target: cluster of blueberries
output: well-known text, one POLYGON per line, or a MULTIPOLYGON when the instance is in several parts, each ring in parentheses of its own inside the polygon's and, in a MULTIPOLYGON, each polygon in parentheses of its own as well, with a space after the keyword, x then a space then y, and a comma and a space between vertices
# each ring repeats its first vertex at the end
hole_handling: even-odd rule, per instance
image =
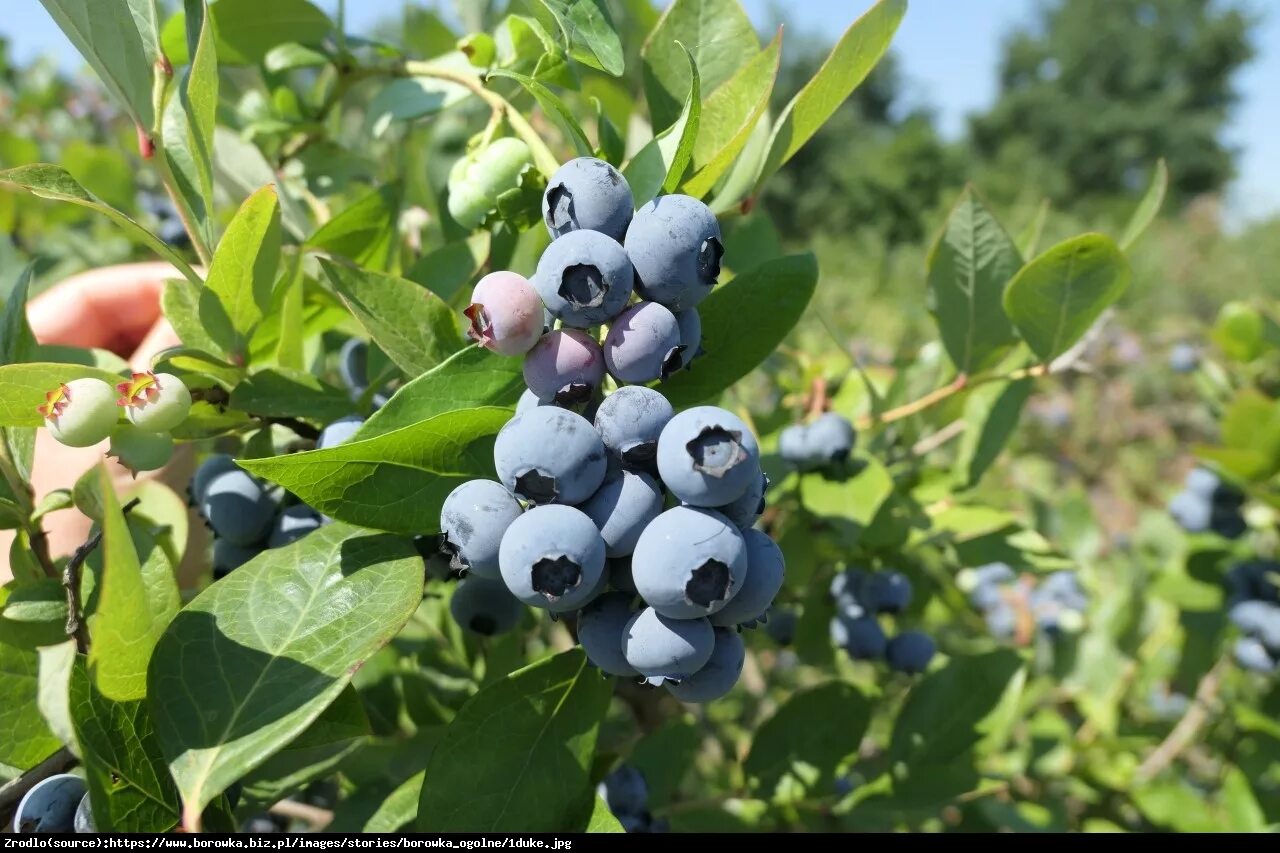
POLYGON ((1233 655, 1239 665, 1248 670, 1269 674, 1280 671, 1280 562, 1257 559, 1234 564, 1228 571, 1226 577, 1230 607, 1229 619, 1242 633, 1233 646, 1233 655))
POLYGON ((1049 636, 1078 632, 1083 626, 1085 613, 1088 607, 1088 598, 1075 571, 1057 571, 1037 580, 1028 574, 1019 577, 1012 567, 1000 561, 960 572, 957 583, 967 595, 970 603, 983 614, 989 633, 1000 640, 1028 639, 1033 629, 1042 631, 1049 636))
POLYGON ((826 412, 807 424, 794 424, 783 429, 779 436, 778 452, 783 460, 802 471, 812 471, 831 467, 847 460, 856 442, 856 432, 853 425, 849 420, 834 412, 826 412))
POLYGON ((441 546, 463 578, 454 592, 450 609, 459 623, 480 634, 495 634, 515 627, 524 604, 559 614, 577 613, 577 637, 592 662, 610 675, 640 677, 687 702, 708 702, 732 689, 744 663, 744 647, 736 628, 761 622, 783 582, 783 556, 773 540, 753 526, 763 511, 766 485, 756 439, 742 419, 718 407, 701 406, 677 414, 663 394, 643 384, 660 380, 688 364, 701 342, 696 306, 716 284, 722 251, 718 223, 705 205, 687 196, 663 195, 632 214, 632 194, 623 176, 604 161, 583 157, 566 164, 551 178, 542 207, 553 241, 541 257, 533 282, 511 272, 492 273, 476 284, 467 313, 472 338, 499 354, 523 357, 527 392, 494 443, 496 480, 474 480, 458 486, 442 505, 441 546), (602 397, 606 370, 619 387, 602 397), (608 324, 602 343, 587 330, 608 324))
POLYGON ((1191 533, 1213 532, 1226 538, 1235 539, 1243 535, 1248 527, 1242 512, 1245 501, 1243 493, 1224 481, 1214 472, 1204 468, 1194 468, 1185 478, 1183 490, 1173 497, 1168 506, 1169 513, 1184 530, 1191 533))
POLYGON ((913 674, 924 672, 936 653, 936 644, 926 633, 914 630, 901 631, 889 639, 877 616, 883 614, 897 615, 905 611, 912 599, 912 588, 907 576, 895 571, 868 572, 860 569, 848 569, 835 576, 829 589, 836 606, 836 614, 829 625, 832 644, 844 648, 852 659, 871 661, 884 659, 893 670, 913 674))
POLYGON ((596 789, 598 794, 604 801, 627 833, 656 833, 669 831, 669 824, 664 820, 654 818, 648 808, 648 790, 646 781, 642 773, 634 767, 624 764, 609 773, 596 789))

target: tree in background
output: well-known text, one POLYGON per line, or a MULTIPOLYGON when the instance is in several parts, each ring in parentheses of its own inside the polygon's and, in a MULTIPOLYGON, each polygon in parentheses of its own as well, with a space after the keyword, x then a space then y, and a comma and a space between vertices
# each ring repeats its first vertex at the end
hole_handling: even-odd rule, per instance
POLYGON ((988 113, 972 118, 971 135, 976 154, 999 163, 1006 174, 1035 175, 1038 188, 1059 202, 1141 190, 1156 158, 1168 160, 1174 201, 1220 190, 1234 175, 1234 151, 1221 140, 1222 131, 1239 94, 1233 82, 1237 71, 1255 54, 1248 37, 1253 20, 1235 4, 1207 0, 1057 0, 1042 7, 1037 22, 1006 39, 999 71, 1000 97, 988 113))

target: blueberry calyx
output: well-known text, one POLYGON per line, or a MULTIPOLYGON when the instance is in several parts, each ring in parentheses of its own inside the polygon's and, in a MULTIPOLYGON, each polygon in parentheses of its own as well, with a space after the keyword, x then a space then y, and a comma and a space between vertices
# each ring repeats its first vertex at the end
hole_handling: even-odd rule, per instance
POLYGON ((540 559, 533 564, 531 573, 533 589, 554 602, 579 586, 582 578, 582 571, 579 565, 566 556, 540 559))
POLYGON ((728 599, 731 582, 730 567, 718 560, 708 559, 691 572, 691 577, 685 587, 685 596, 689 602, 705 608, 712 606, 716 602, 728 599))
POLYGON ((530 469, 515 478, 515 490, 517 494, 535 504, 544 504, 553 502, 559 494, 557 477, 545 475, 537 469, 530 469))
POLYGON ((747 455, 741 443, 742 434, 717 426, 708 426, 686 444, 687 451, 692 459, 694 470, 712 477, 722 478, 735 468, 747 455))
POLYGON ((590 264, 576 264, 565 267, 557 293, 576 310, 599 307, 604 304, 609 287, 598 267, 590 264))

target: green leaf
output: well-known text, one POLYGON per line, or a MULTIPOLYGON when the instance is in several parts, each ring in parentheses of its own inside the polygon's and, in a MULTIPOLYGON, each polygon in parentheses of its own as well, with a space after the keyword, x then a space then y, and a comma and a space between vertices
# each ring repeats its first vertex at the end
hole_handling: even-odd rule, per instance
POLYGON ((200 299, 199 312, 201 321, 225 354, 245 356, 248 338, 271 304, 272 290, 279 264, 281 239, 279 206, 275 188, 269 185, 258 190, 243 203, 228 226, 216 249, 200 299))
POLYGON ((251 799, 266 803, 273 803, 330 773, 348 755, 363 744, 370 734, 370 726, 360 696, 349 684, 305 731, 242 780, 244 793, 251 799))
POLYGON ((1245 363, 1252 362, 1267 350, 1267 318, 1256 306, 1244 301, 1229 301, 1221 307, 1209 337, 1230 360, 1245 363))
MULTIPOLYGON (((253 0, 219 0, 210 7, 217 35, 217 55, 223 64, 252 64, 264 61, 274 48, 285 43, 320 45, 333 29, 333 24, 320 8, 305 0, 271 0, 266 4, 253 0)), ((185 64, 190 60, 185 36, 185 16, 180 11, 166 22, 162 36, 162 43, 166 53, 175 65, 185 64)))
POLYGON ((365 822, 362 831, 367 833, 378 832, 395 832, 400 831, 416 820, 418 806, 425 777, 425 770, 412 776, 397 787, 365 822))
POLYGON ((444 362, 400 388, 385 406, 373 413, 355 436, 355 440, 368 439, 425 421, 445 412, 489 406, 513 407, 525 387, 521 359, 501 356, 474 344, 457 353, 444 362))
POLYGON ((0 365, 7 365, 33 361, 36 352, 37 344, 27 320, 26 309, 29 296, 29 289, 35 268, 30 265, 23 270, 8 296, 0 320, 0 365))
POLYGON ((1265 481, 1280 470, 1280 401, 1271 399, 1254 388, 1245 388, 1239 392, 1222 414, 1220 432, 1221 448, 1197 448, 1197 455, 1217 461, 1229 471, 1246 480, 1257 482, 1265 481))
POLYGON ((194 59, 179 81, 176 97, 170 97, 166 105, 162 141, 176 177, 179 191, 192 214, 206 247, 214 245, 213 220, 213 148, 219 87, 218 66, 214 29, 206 0, 185 0, 187 9, 198 13, 187 40, 195 40, 194 59))
POLYGON ((645 94, 654 131, 668 127, 677 120, 685 94, 690 89, 690 75, 684 55, 677 42, 689 47, 706 91, 714 92, 760 52, 759 41, 754 26, 737 0, 675 0, 667 8, 645 41, 641 52, 645 94))
POLYGON ((358 265, 381 271, 393 269, 398 249, 398 226, 401 201, 401 190, 399 184, 388 184, 358 199, 336 216, 320 227, 307 241, 307 246, 345 257, 358 265))
POLYGON ((856 752, 870 722, 872 703, 853 685, 840 681, 832 681, 795 694, 759 727, 743 767, 753 789, 770 795, 784 779, 791 779, 809 790, 829 790, 834 780, 835 770, 844 758, 856 752))
POLYGON ((81 663, 75 663, 71 672, 69 705, 76 738, 81 750, 95 821, 101 831, 155 833, 168 831, 177 824, 179 816, 178 791, 169 775, 151 717, 144 700, 113 701, 99 691, 81 663))
POLYGON ((612 692, 612 681, 590 665, 581 650, 574 649, 521 669, 485 687, 462 707, 432 754, 427 770, 418 811, 418 830, 428 832, 553 832, 574 829, 593 808, 594 792, 589 773, 598 727, 604 718, 612 692))
POLYGON ((602 0, 536 0, 551 16, 564 41, 565 47, 572 58, 586 65, 606 72, 614 76, 620 76, 625 69, 622 44, 612 25, 602 0))
POLYGON ((954 468, 955 481, 960 488, 974 487, 997 458, 1014 433, 1026 402, 1034 386, 1034 380, 1025 378, 1014 382, 996 383, 975 389, 966 400, 964 413, 965 431, 962 437, 954 468))
POLYGON ((852 457, 849 467, 853 473, 846 479, 829 479, 820 475, 805 476, 800 486, 805 508, 839 531, 845 544, 851 544, 872 524, 881 508, 893 493, 893 481, 888 471, 880 461, 872 456, 859 453, 852 457))
POLYGON ((52 733, 76 756, 80 758, 80 750, 71 716, 70 701, 70 680, 78 659, 75 640, 68 639, 56 644, 43 646, 37 650, 39 656, 37 705, 41 714, 52 733))
POLYGON ((554 92, 538 81, 523 74, 502 69, 496 69, 488 73, 489 78, 507 78, 516 81, 532 95, 546 116, 557 125, 572 144, 578 156, 594 156, 594 151, 585 133, 572 113, 564 103, 554 92))
POLYGON ((637 207, 649 201, 661 191, 672 192, 682 179, 692 159, 701 113, 700 78, 691 53, 686 48, 685 57, 690 69, 690 87, 683 110, 675 123, 646 144, 633 158, 623 171, 632 190, 637 207))
POLYGON ((750 209, 750 204, 744 202, 753 192, 767 153, 773 127, 769 111, 766 111, 751 132, 742 151, 721 181, 709 206, 718 215, 729 213, 741 214, 750 209))
POLYGON ((953 658, 947 666, 928 675, 911 690, 894 726, 888 757, 891 764, 902 763, 912 766, 917 774, 924 767, 942 767, 960 758, 982 739, 986 732, 984 720, 998 707, 1005 692, 1022 667, 1021 659, 1014 652, 1003 650, 980 655, 953 658), (946 708, 946 714, 938 714, 938 708, 946 708))
POLYGON ((928 279, 933 299, 932 311, 948 355, 959 373, 975 373, 1018 339, 1004 311, 1002 300, 1005 287, 1022 265, 1022 259, 1014 243, 971 186, 966 188, 949 216, 945 227, 931 251, 927 263, 928 279))
POLYGON ((158 581, 154 573, 144 579, 141 562, 147 553, 139 554, 105 466, 99 466, 99 493, 103 508, 101 553, 103 567, 97 582, 97 602, 90 627, 93 638, 88 660, 89 672, 98 690, 109 699, 124 702, 145 698, 147 667, 156 644, 180 606, 177 585, 170 573, 158 581))
POLYGON ((744 149, 754 129, 767 109, 780 64, 782 34, 780 30, 764 51, 760 52, 706 99, 702 110, 693 156, 694 173, 683 183, 682 192, 700 198, 707 195, 744 149))
POLYGON ((381 137, 394 121, 407 121, 439 112, 460 102, 471 96, 471 91, 458 83, 431 77, 410 77, 395 79, 386 84, 369 102, 366 120, 374 137, 381 137))
POLYGON ((276 186, 279 196, 282 224, 291 236, 301 242, 311 231, 309 211, 285 184, 281 184, 272 164, 268 162, 260 149, 228 128, 221 126, 215 129, 214 156, 215 176, 218 186, 233 198, 246 198, 268 184, 276 186))
POLYGON ((677 408, 714 398, 765 360, 787 336, 803 314, 817 284, 818 269, 814 255, 806 254, 788 256, 769 261, 717 288, 699 306, 706 355, 698 360, 692 369, 676 373, 660 387, 677 408))
POLYGON ((45 402, 45 395, 63 383, 80 378, 96 378, 113 385, 119 382, 121 378, 118 374, 82 365, 41 363, 26 363, 0 366, 0 427, 35 427, 43 425, 43 419, 36 409, 45 402))
POLYGON ((327 65, 331 58, 324 53, 297 43, 287 42, 274 47, 264 56, 263 65, 269 72, 278 73, 303 68, 327 65))
POLYGON ((294 741, 336 700, 360 666, 400 630, 422 599, 422 559, 408 540, 331 524, 286 547, 267 551, 201 593, 176 617, 158 644, 148 679, 151 710, 165 755, 183 798, 185 827, 196 827, 201 810, 230 785, 294 741))
POLYGON ((1163 204, 1167 191, 1169 176, 1165 160, 1161 158, 1157 162, 1150 185, 1126 226, 1119 242, 1121 249, 1129 251, 1154 220, 1163 204))
POLYGON ((906 0, 881 0, 848 28, 815 75, 785 107, 773 129, 766 158, 756 184, 757 190, 807 142, 870 73, 886 52, 906 10, 906 0))
POLYGON ((596 795, 588 823, 585 832, 590 833, 622 833, 626 831, 618 819, 612 812, 607 804, 601 796, 596 795))
POLYGON ((39 163, 0 171, 0 184, 11 183, 41 198, 68 202, 94 210, 108 217, 123 229, 129 237, 145 245, 165 260, 173 264, 187 279, 197 286, 201 285, 201 280, 183 258, 160 239, 130 217, 105 203, 87 191, 64 169, 55 165, 39 163))
POLYGON ((22 771, 32 768, 61 747, 61 741, 50 732, 37 706, 38 674, 38 657, 36 652, 0 643, 0 694, 4 699, 0 704, 0 767, 6 766, 22 771))
POLYGON ((413 535, 439 531, 439 512, 447 493, 466 480, 493 475, 492 445, 494 436, 511 415, 509 409, 477 408, 444 413, 408 427, 365 440, 349 442, 330 448, 242 462, 251 473, 282 485, 320 513, 355 524, 413 535))
POLYGON ((37 521, 49 514, 73 507, 71 492, 67 489, 56 489, 47 493, 38 500, 32 511, 31 520, 37 521))
POLYGON ((199 315, 199 306, 203 288, 184 279, 176 279, 166 282, 161 301, 163 313, 186 348, 211 353, 220 352, 222 348, 212 337, 199 315))
POLYGON ((1006 287, 1003 302, 1005 311, 1033 352, 1046 363, 1066 351, 1088 330, 1103 311, 1120 297, 1128 286, 1130 273, 1127 261, 1113 241, 1101 234, 1085 234, 1059 244, 1027 263, 1006 287))
POLYGON ((327 423, 352 413, 353 405, 346 391, 327 384, 308 372, 276 368, 262 370, 252 374, 234 388, 230 402, 232 408, 259 416, 274 417, 299 417, 313 419, 327 423))
POLYGON ((322 260, 322 267, 339 295, 379 347, 409 376, 417 376, 442 362, 465 345, 458 328, 459 323, 452 309, 433 293, 406 279, 343 266, 322 260))
POLYGON ((67 612, 65 593, 60 582, 54 578, 42 577, 32 580, 14 580, 0 587, 0 642, 21 648, 30 649, 62 642, 67 636, 65 628, 67 612))
POLYGON ((1037 208, 1036 213, 1019 234, 1015 241, 1021 258, 1032 257, 1037 253, 1037 248, 1043 233, 1050 207, 1049 199, 1043 199, 1041 203, 1037 208))
POLYGON ((491 239, 489 232, 481 231, 463 241, 448 244, 425 255, 405 273, 405 278, 418 283, 447 302, 451 301, 457 293, 475 277, 489 258, 491 239))
POLYGON ((120 101, 135 123, 146 132, 150 132, 155 123, 152 95, 155 69, 161 58, 155 0, 40 0, 47 12, 88 63, 114 97, 120 101))

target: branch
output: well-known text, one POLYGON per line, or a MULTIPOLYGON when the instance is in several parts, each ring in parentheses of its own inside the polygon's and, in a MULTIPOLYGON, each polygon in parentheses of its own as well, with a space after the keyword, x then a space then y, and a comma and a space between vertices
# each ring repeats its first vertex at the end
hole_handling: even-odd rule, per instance
MULTIPOLYGON (((67 606, 66 635, 75 639, 78 653, 87 653, 89 641, 86 628, 81 618, 80 585, 80 569, 87 558, 101 543, 104 533, 100 530, 77 548, 64 567, 62 574, 62 584, 65 590, 67 606)), ((127 514, 140 503, 140 499, 134 498, 123 507, 122 514, 127 514)))
MULTIPOLYGON (((300 419, 292 417, 259 415, 249 412, 245 412, 248 416, 264 423, 281 425, 291 430, 303 439, 316 440, 320 435, 320 430, 300 419)), ((220 387, 215 386, 204 389, 194 389, 191 393, 193 401, 200 401, 207 402, 224 410, 230 401, 230 394, 220 387)))
POLYGON ((282 800, 268 807, 268 812, 292 819, 299 819, 309 824, 311 831, 322 831, 333 821, 334 815, 332 811, 293 800, 282 800))
POLYGON ((1135 780, 1140 783, 1148 781, 1161 773, 1189 746, 1193 743, 1202 727, 1210 719, 1210 706, 1215 698, 1228 664, 1228 659, 1224 656, 1204 675, 1198 685, 1192 702, 1182 717, 1164 740, 1142 763, 1136 771, 1135 780))

